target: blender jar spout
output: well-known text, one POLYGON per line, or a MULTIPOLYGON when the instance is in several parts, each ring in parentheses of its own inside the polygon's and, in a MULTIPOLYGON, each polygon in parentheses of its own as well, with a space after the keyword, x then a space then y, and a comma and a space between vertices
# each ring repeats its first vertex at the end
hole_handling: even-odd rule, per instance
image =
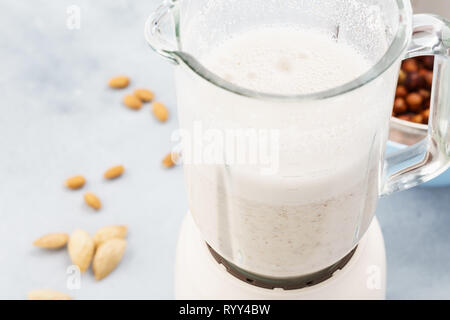
POLYGON ((179 24, 179 0, 165 0, 148 18, 145 25, 145 38, 150 47, 156 52, 174 64, 179 64, 177 57, 173 54, 178 46, 179 24), (172 41, 168 40, 172 38, 172 41))

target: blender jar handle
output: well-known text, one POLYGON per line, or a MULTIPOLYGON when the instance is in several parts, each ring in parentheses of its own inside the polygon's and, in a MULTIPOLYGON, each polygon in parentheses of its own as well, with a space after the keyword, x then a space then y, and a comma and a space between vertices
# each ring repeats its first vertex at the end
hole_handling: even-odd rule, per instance
POLYGON ((450 22, 438 16, 423 14, 413 16, 413 33, 411 42, 405 58, 427 55, 435 55, 435 61, 430 110, 430 118, 428 128, 428 137, 415 145, 411 146, 387 156, 385 162, 385 180, 380 191, 382 196, 413 187, 423 182, 430 180, 445 171, 450 166, 450 136, 449 132, 450 120, 450 22), (398 169, 406 166, 406 168, 398 169))
POLYGON ((165 0, 154 12, 147 20, 145 24, 145 38, 150 47, 156 52, 173 63, 178 64, 178 60, 173 54, 173 53, 178 45, 176 45, 165 39, 176 36, 174 42, 178 41, 179 29, 178 17, 179 13, 178 8, 178 0, 165 0))

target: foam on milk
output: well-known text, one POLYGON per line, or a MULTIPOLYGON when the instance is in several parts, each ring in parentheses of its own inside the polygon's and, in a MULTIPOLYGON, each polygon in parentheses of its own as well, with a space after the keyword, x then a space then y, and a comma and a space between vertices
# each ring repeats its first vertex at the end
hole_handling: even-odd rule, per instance
MULTIPOLYGON (((181 127, 189 130, 192 122, 200 120, 205 126, 223 128, 236 127, 277 128, 281 131, 279 172, 271 176, 260 175, 257 170, 244 167, 228 167, 224 165, 185 165, 185 176, 191 213, 206 241, 218 252, 231 262, 248 271, 268 277, 293 277, 314 272, 329 266, 347 254, 356 244, 369 225, 375 210, 380 172, 379 159, 386 137, 377 133, 388 123, 389 106, 382 97, 379 101, 370 95, 377 91, 367 87, 344 96, 327 100, 287 104, 244 98, 221 90, 210 84, 197 82, 195 78, 185 78, 188 74, 181 71, 177 74, 180 121, 181 127)), ((239 34, 214 47, 199 59, 209 70, 237 85, 261 92, 283 94, 305 94, 324 90, 341 85, 356 78, 369 68, 370 63, 348 44, 339 43, 316 31, 281 27, 267 27, 239 34)))
POLYGON ((343 84, 356 78, 369 68, 369 63, 350 46, 342 43, 338 43, 326 35, 312 31, 300 31, 293 28, 274 27, 252 30, 234 37, 217 46, 201 58, 204 65, 212 71, 229 81, 246 88, 268 93, 287 94, 306 94, 326 90, 343 84))

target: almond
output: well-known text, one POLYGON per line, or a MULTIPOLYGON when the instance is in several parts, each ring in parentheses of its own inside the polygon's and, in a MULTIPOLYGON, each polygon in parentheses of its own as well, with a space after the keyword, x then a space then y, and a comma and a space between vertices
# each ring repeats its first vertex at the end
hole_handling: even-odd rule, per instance
POLYGON ((152 107, 152 111, 154 115, 160 122, 164 122, 168 120, 169 115, 169 111, 168 110, 164 104, 160 102, 154 102, 152 107))
POLYGON ((136 110, 137 110, 141 109, 142 105, 142 103, 140 99, 133 95, 126 95, 123 99, 123 101, 124 105, 131 109, 136 110))
POLYGON ((85 178, 83 176, 79 175, 78 176, 74 176, 70 178, 66 179, 65 184, 68 188, 73 189, 78 189, 84 186, 85 182, 85 178))
POLYGON ((38 247, 48 249, 58 249, 64 247, 67 243, 69 238, 68 234, 64 233, 52 233, 43 236, 34 241, 33 244, 38 247))
POLYGON ((178 159, 178 154, 176 153, 169 153, 163 158, 162 163, 165 168, 171 168, 175 166, 178 159))
POLYGON ((124 167, 121 165, 117 165, 119 166, 115 166, 109 169, 104 173, 104 177, 107 179, 114 179, 122 175, 124 171, 124 167))
POLYGON ((93 240, 91 236, 86 232, 77 228, 71 235, 69 239, 68 246, 68 252, 71 259, 73 263, 79 267, 81 272, 84 272, 88 269, 94 254, 95 245, 93 240))
POLYGON ((126 88, 129 85, 130 81, 129 77, 125 76, 118 76, 111 78, 108 83, 111 88, 120 89, 126 88))
POLYGON ((99 229, 98 229, 93 238, 96 247, 98 248, 100 245, 109 240, 117 238, 119 239, 123 239, 126 237, 128 229, 127 226, 119 225, 116 225, 112 226, 106 226, 99 229))
POLYGON ((112 239, 103 243, 97 250, 94 258, 93 265, 93 269, 94 275, 96 280, 100 280, 106 277, 110 273, 114 270, 121 260, 125 251, 126 245, 126 241, 122 239, 112 239))
POLYGON ((72 298, 66 294, 63 293, 55 290, 45 289, 40 289, 38 290, 33 290, 28 292, 28 299, 31 300, 71 300, 72 298))
POLYGON ((152 91, 145 89, 137 89, 134 91, 134 95, 143 102, 148 102, 154 99, 154 94, 152 91))
POLYGON ((101 203, 98 197, 94 194, 90 192, 86 192, 88 193, 85 193, 84 198, 85 202, 92 208, 96 210, 99 210, 101 207, 101 203))

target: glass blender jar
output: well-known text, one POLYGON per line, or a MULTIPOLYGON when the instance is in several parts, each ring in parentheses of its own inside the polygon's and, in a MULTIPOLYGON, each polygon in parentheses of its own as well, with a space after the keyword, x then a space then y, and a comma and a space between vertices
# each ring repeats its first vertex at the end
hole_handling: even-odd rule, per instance
MULTIPOLYGON (((347 259, 369 227, 375 212, 378 197, 416 186, 448 169, 450 156, 449 115, 450 24, 444 19, 429 15, 413 15, 409 1, 373 0, 266 0, 219 1, 215 0, 167 0, 146 23, 146 38, 153 49, 176 65, 175 71, 183 160, 190 211, 204 239, 214 252, 239 272, 253 278, 282 286, 305 277, 312 277, 347 259), (227 40, 259 28, 292 28, 318 31, 332 43, 347 43, 367 62, 369 66, 352 79, 326 89, 301 93, 260 90, 235 80, 232 70, 211 67, 209 57, 214 50, 227 40), (435 75, 428 137, 418 144, 388 157, 384 155, 398 74, 402 59, 421 55, 436 55, 435 75), (404 165, 419 157, 420 161, 411 167, 404 165)), ((278 67, 288 68, 294 58, 290 57, 278 67)), ((308 51, 303 58, 315 55, 314 51, 308 51)))

